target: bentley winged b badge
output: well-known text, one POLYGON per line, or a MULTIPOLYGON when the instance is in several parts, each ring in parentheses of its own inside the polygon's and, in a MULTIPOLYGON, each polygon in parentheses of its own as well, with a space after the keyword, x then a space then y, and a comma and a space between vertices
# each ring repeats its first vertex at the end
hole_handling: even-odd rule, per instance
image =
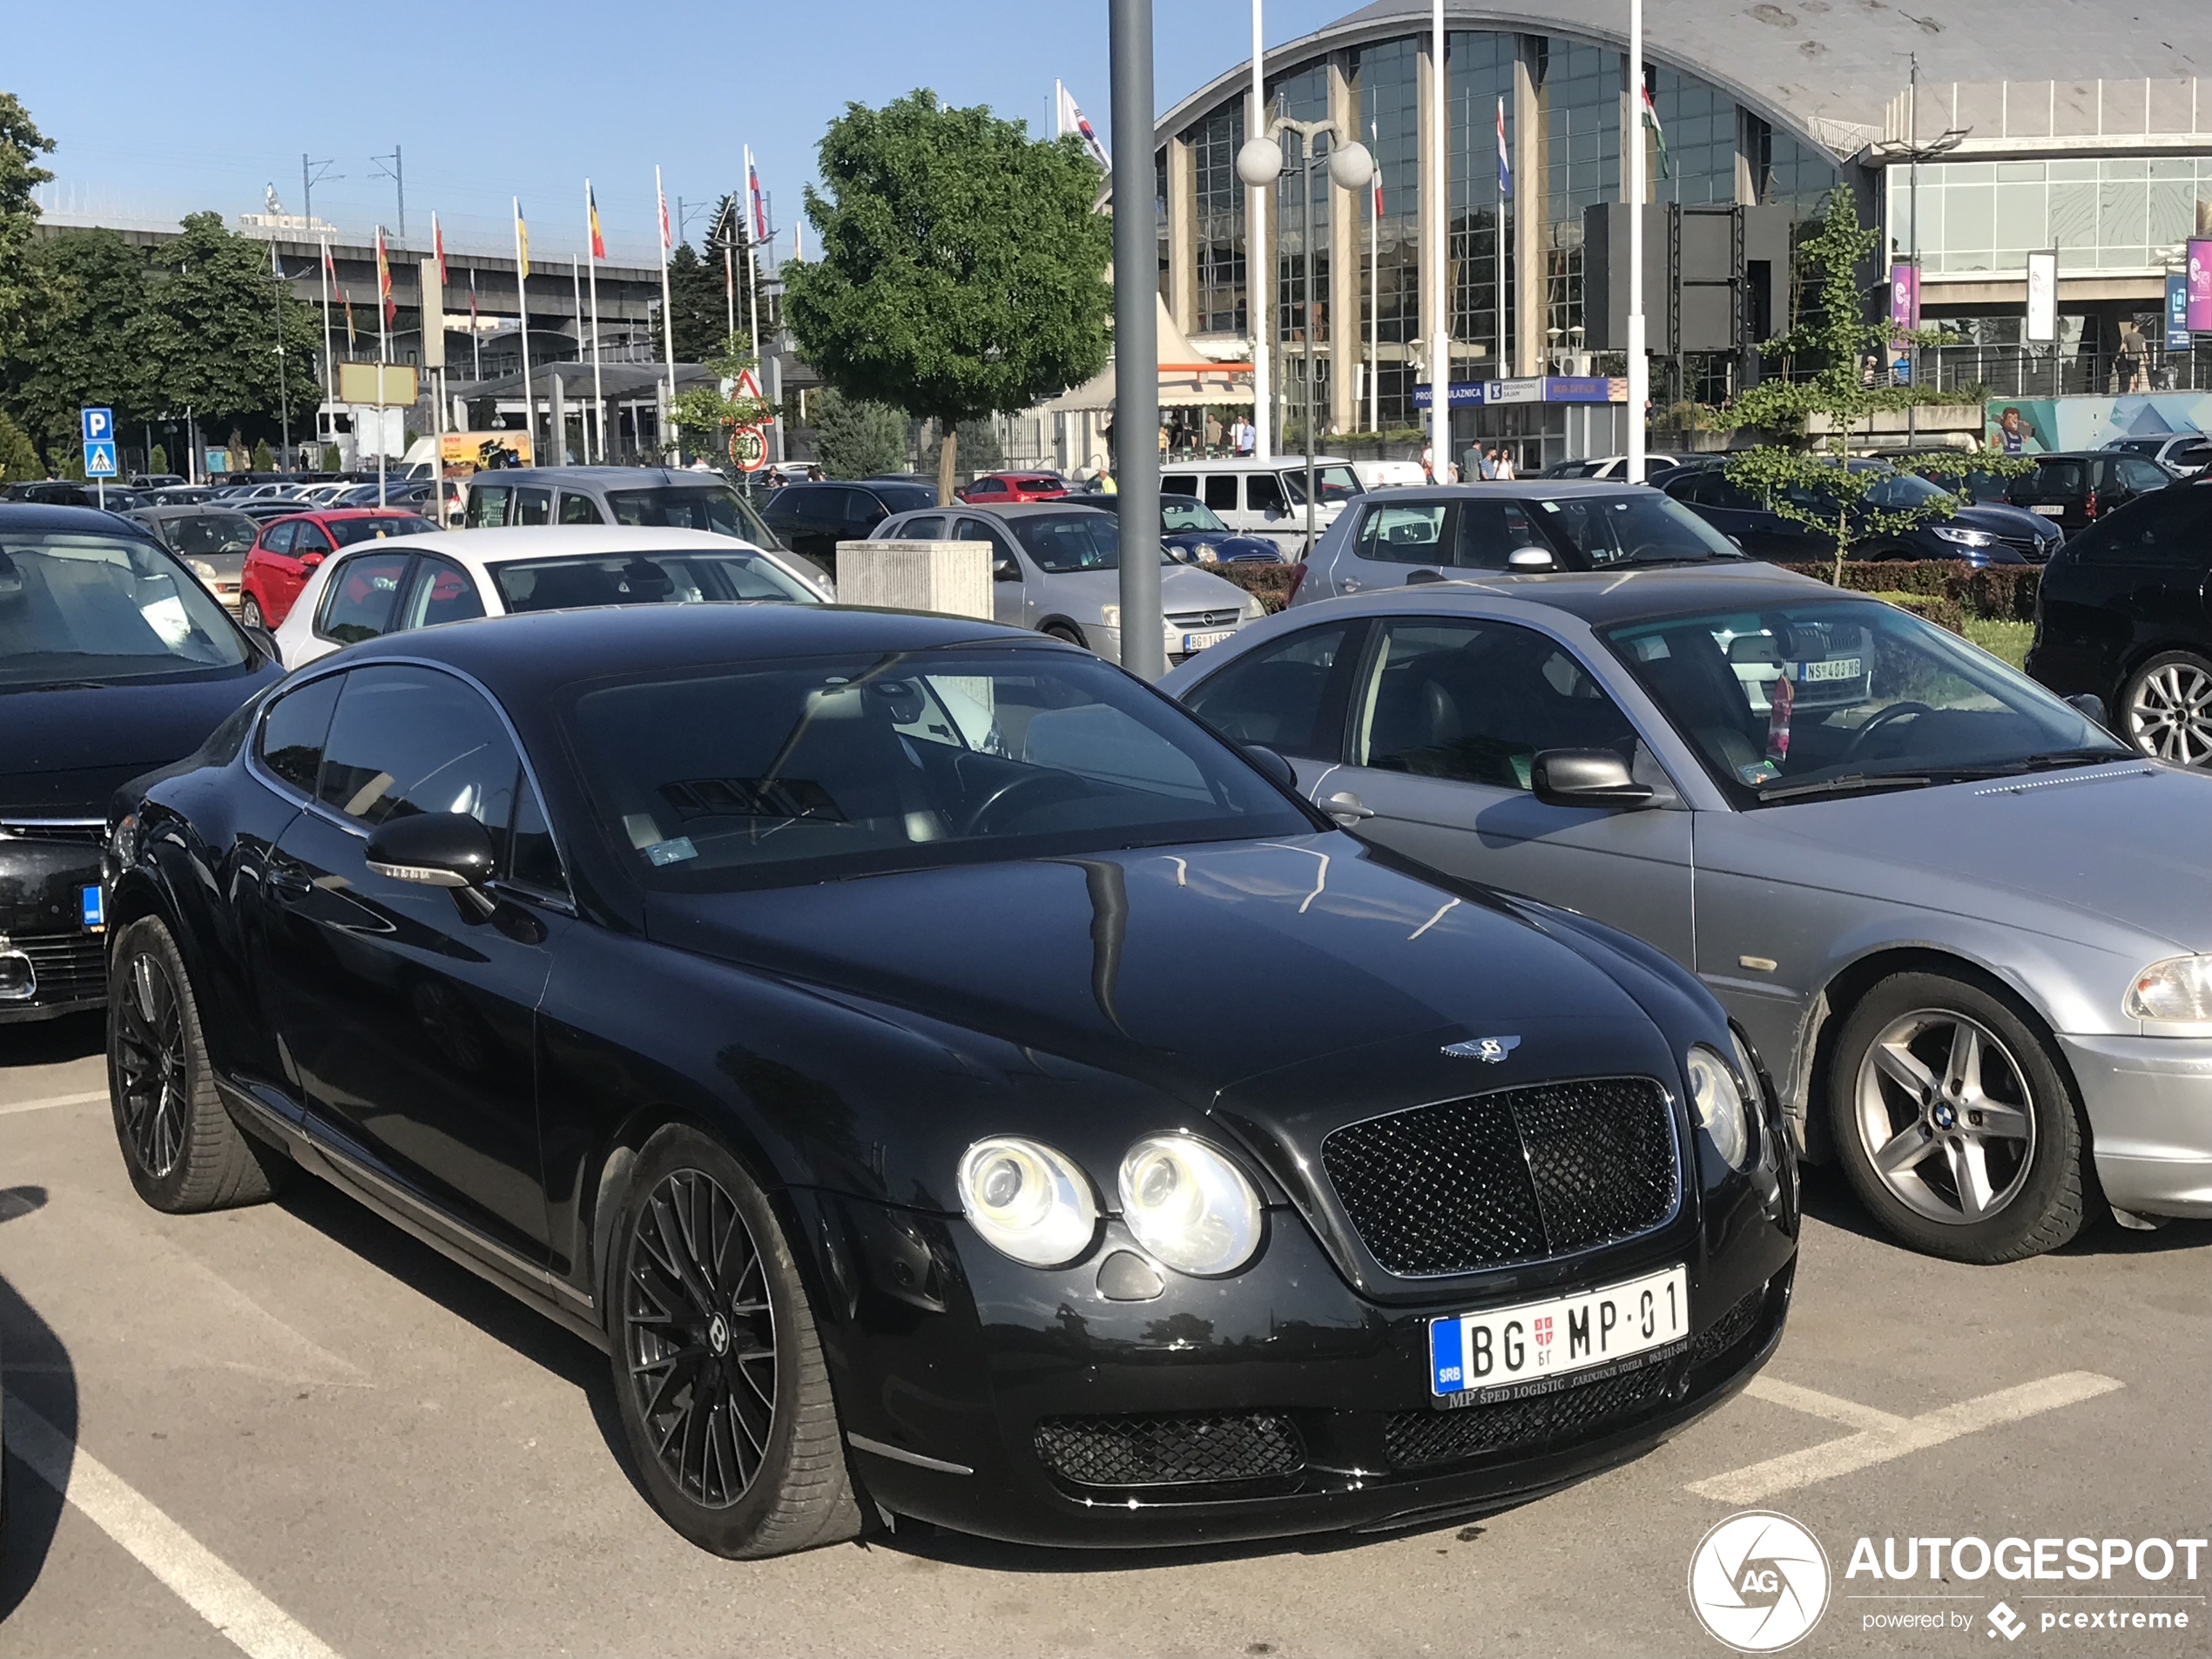
POLYGON ((1481 1037, 1444 1046, 1442 1052, 1451 1056, 1478 1059, 1487 1063, 1500 1063, 1519 1045, 1521 1040, 1518 1035, 1481 1037))

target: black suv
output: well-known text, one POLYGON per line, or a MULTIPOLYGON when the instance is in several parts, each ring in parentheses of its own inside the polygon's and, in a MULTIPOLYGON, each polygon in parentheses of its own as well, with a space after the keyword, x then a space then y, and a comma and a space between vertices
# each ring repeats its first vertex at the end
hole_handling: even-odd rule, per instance
POLYGON ((827 573, 834 573, 837 544, 841 541, 864 540, 889 516, 939 505, 934 485, 917 478, 911 482, 870 479, 866 481, 792 482, 774 493, 761 511, 763 518, 782 547, 806 557, 827 573))
POLYGON ((2125 451, 2100 450, 2037 455, 2033 468, 2012 480, 2006 495, 2010 503, 2055 522, 2068 536, 2075 535, 2101 516, 2140 496, 2163 489, 2175 481, 2175 475, 2155 461, 2125 451))

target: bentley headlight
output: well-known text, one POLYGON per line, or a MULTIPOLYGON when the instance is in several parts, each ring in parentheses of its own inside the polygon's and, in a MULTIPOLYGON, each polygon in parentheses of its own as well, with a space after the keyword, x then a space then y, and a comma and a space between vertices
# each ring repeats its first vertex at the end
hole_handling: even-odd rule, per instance
POLYGON ((1073 1162, 1041 1143, 1014 1137, 993 1137, 971 1145, 959 1162, 958 1185, 963 1210, 969 1222, 989 1244, 1012 1258, 1038 1267, 1059 1266, 1074 1261, 1089 1246, 1096 1229, 1098 1210, 1089 1180, 1073 1162))
POLYGON ((1685 1062, 1693 1105, 1700 1127, 1730 1167, 1742 1168, 1749 1155, 1750 1142, 1745 1099, 1732 1066, 1715 1050, 1700 1045, 1691 1048, 1685 1062))
POLYGON ((1123 1220, 1138 1243, 1162 1263, 1188 1275, 1211 1276, 1231 1272, 1249 1261, 1259 1244, 1262 1211, 1258 1197, 1236 1163, 1205 1143, 1178 1136, 1158 1136, 1138 1141, 1122 1160, 1118 1185, 1123 1220))
POLYGON ((2124 1000, 2123 1010, 2128 1018, 2148 1022, 2193 1023, 2212 1022, 2212 956, 2198 955, 2165 960, 2148 967, 2136 976, 2124 1000))

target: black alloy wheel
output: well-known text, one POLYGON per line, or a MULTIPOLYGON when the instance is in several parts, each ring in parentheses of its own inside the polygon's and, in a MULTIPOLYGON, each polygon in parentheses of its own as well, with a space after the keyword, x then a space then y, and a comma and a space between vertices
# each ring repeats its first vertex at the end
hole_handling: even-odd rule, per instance
POLYGON ((614 1384, 627 1440, 649 1494, 671 1526, 701 1547, 731 1558, 774 1555, 853 1537, 861 1519, 819 1340, 795 1264, 765 1197, 728 1151, 698 1131, 673 1125, 657 1133, 640 1154, 620 1206, 608 1285, 614 1384))
POLYGON ((191 982, 174 940, 160 920, 145 917, 125 928, 113 945, 110 972, 108 1048, 111 1107, 118 1137, 133 1186, 150 1206, 171 1213, 189 1213, 263 1200, 270 1196, 291 1166, 280 1155, 247 1136, 230 1117, 217 1095, 191 982))

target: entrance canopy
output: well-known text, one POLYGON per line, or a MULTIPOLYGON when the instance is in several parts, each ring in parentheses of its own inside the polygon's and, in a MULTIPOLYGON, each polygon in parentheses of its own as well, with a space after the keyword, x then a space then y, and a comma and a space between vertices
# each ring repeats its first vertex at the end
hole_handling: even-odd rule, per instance
MULTIPOLYGON (((1201 356, 1173 321, 1163 300, 1157 298, 1158 401, 1163 408, 1253 403, 1252 368, 1249 363, 1215 363, 1201 356)), ((1116 407, 1117 362, 1089 381, 1039 406, 1040 414, 1108 412, 1116 407)))

